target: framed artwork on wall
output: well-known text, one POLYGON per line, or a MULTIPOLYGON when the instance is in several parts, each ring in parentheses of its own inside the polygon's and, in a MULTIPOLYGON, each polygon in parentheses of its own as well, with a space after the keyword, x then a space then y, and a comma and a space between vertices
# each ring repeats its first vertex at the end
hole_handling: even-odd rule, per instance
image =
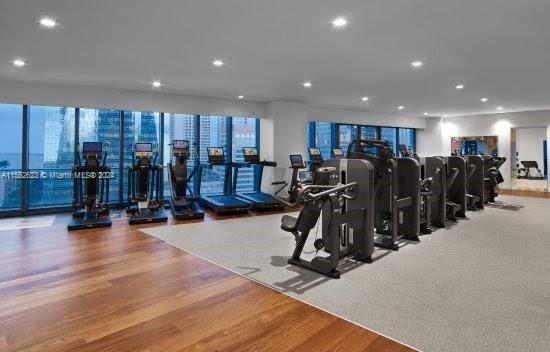
POLYGON ((487 155, 498 156, 498 136, 467 136, 463 137, 451 137, 451 153, 459 155, 487 155))

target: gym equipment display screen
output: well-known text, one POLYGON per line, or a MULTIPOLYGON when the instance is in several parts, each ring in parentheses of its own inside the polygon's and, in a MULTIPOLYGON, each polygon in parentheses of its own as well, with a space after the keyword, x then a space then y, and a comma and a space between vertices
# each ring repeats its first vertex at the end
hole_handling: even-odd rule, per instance
POLYGON ((173 143, 173 148, 176 149, 188 149, 189 147, 189 141, 187 140, 174 140, 173 143))
POLYGON ((152 144, 150 143, 136 143, 134 147, 134 151, 137 152, 152 152, 152 144))
POLYGON ((211 156, 222 156, 224 155, 224 151, 223 148, 217 147, 209 147, 207 148, 208 152, 208 155, 211 156))
POLYGON ((243 155, 248 156, 254 156, 258 155, 257 148, 251 147, 244 147, 242 148, 243 152, 243 155))
POLYGON ((100 142, 85 142, 84 141, 82 151, 83 149, 83 153, 101 153, 102 149, 102 143, 100 142))
POLYGON ((338 148, 334 148, 333 151, 334 156, 336 157, 343 156, 343 152, 342 149, 338 148))
POLYGON ((310 155, 313 156, 321 155, 320 149, 318 148, 309 148, 310 155))
POLYGON ((300 167, 300 168, 304 166, 302 156, 299 154, 295 154, 297 155, 290 155, 291 168, 292 167, 300 167))

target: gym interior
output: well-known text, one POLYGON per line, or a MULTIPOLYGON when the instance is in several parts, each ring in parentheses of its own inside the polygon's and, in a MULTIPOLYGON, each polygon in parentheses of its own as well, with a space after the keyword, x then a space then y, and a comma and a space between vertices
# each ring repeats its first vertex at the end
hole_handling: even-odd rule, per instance
POLYGON ((548 159, 550 134, 549 5, 546 0, 412 1, 280 1, 2 0, 0 12, 0 351, 548 351, 550 347, 550 244, 548 159))

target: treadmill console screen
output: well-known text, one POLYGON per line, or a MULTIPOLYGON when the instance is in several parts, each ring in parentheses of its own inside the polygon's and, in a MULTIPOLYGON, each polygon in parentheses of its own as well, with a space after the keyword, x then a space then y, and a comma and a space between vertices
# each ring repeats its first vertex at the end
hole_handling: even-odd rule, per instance
POLYGON ((189 149, 189 141, 187 140, 173 140, 172 147, 174 149, 189 149))
POLYGON ((208 147, 207 150, 209 163, 224 163, 225 161, 225 157, 223 148, 219 147, 208 147))
POLYGON ((322 163, 323 162, 323 158, 321 154, 321 152, 319 148, 309 148, 309 152, 311 160, 311 161, 316 162, 322 163))
POLYGON ((296 154, 294 155, 290 155, 291 168, 303 168, 304 166, 303 160, 301 155, 300 154, 296 154))
POLYGON ((309 148, 310 155, 312 156, 321 155, 320 149, 318 148, 309 148))
POLYGON ((242 148, 244 159, 244 161, 250 163, 259 162, 260 158, 256 147, 244 147, 242 148))
POLYGON ((136 143, 134 146, 134 151, 137 153, 151 153, 152 151, 152 144, 150 143, 136 143))
POLYGON ((102 143, 100 142, 83 142, 83 145, 82 150, 83 154, 100 154, 102 151, 102 143))
POLYGON ((333 148, 333 153, 334 157, 338 159, 343 158, 344 155, 342 149, 340 148, 333 148))

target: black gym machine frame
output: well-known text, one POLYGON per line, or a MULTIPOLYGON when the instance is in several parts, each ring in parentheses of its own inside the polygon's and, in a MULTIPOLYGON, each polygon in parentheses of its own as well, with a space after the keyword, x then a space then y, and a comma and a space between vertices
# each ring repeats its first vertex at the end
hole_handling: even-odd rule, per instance
POLYGON ((129 221, 130 224, 138 224, 160 222, 166 222, 167 218, 163 209, 163 198, 161 194, 160 195, 163 166, 156 163, 157 155, 153 156, 152 147, 152 143, 136 143, 134 146, 132 162, 128 170, 128 204, 127 212, 130 216, 129 221))
POLYGON ((72 167, 73 187, 73 218, 66 228, 70 231, 89 228, 110 227, 112 224, 109 214, 109 182, 111 174, 111 168, 106 166, 107 152, 103 152, 101 142, 83 142, 82 153, 85 160, 83 166, 78 151, 78 144, 76 148, 77 152, 76 159, 78 164, 72 167))

